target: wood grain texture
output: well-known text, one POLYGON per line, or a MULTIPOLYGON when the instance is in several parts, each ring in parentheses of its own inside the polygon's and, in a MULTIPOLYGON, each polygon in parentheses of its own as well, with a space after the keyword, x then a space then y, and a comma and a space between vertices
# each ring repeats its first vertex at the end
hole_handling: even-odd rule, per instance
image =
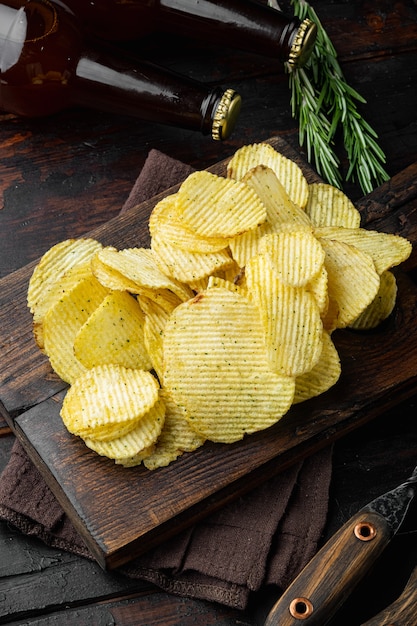
MULTIPOLYGON (((180 40, 174 37, 152 37, 134 46, 141 55, 210 84, 221 83, 237 89, 243 97, 242 114, 232 139, 222 145, 193 133, 94 111, 75 109, 41 120, 27 120, 0 113, 0 277, 5 277, 35 260, 54 243, 70 236, 81 236, 116 217, 152 147, 201 169, 229 156, 240 145, 279 134, 299 152, 297 123, 291 117, 287 78, 275 61, 195 41, 180 40)), ((8 524, 0 524, 1 598, 12 589, 14 603, 2 604, 0 622, 47 626, 69 624, 165 625, 234 626, 238 624, 264 625, 266 600, 275 601, 278 591, 273 589, 252 595, 249 612, 234 612, 222 607, 140 588, 132 589, 131 581, 118 579, 112 588, 113 572, 102 572, 98 565, 48 547, 37 540, 13 530, 8 524)), ((410 185, 416 178, 407 174, 406 168, 417 161, 416 89, 417 85, 417 7, 414 0, 314 0, 314 7, 334 42, 346 77, 368 102, 359 108, 377 132, 387 158, 387 169, 394 183, 403 172, 403 181, 393 192, 390 200, 402 221, 399 198, 408 217, 412 202, 410 185)), ((355 424, 336 441, 326 534, 327 538, 367 501, 402 480, 416 463, 415 397, 409 398, 357 429, 355 424)), ((349 599, 335 617, 332 626, 348 626, 365 622, 399 596, 417 559, 415 536, 416 514, 407 529, 397 536, 365 583, 349 599)), ((3 363, 20 355, 16 345, 20 330, 5 337, 1 330, 15 315, 19 323, 20 306, 15 279, 1 284, 2 312, 9 299, 10 307, 0 321, 0 379, 10 377, 14 370, 3 371, 3 363)), ((19 400, 19 383, 8 378, 17 415, 37 402, 37 384, 19 400)), ((57 381, 40 368, 38 383, 40 392, 46 399, 57 389, 57 381)), ((14 437, 0 430, 0 466, 6 464, 14 437)), ((378 189, 369 200, 374 219, 383 218, 385 189, 376 202, 378 189)), ((356 184, 348 183, 344 190, 357 202, 363 195, 356 184)), ((336 147, 344 173, 348 168, 339 136, 336 147)), ((288 9, 289 0, 279 4, 288 9)))
POLYGON ((264 626, 296 626, 302 621, 309 626, 325 626, 343 604, 347 596, 362 580, 377 560, 390 541, 392 533, 389 524, 384 517, 373 512, 365 513, 361 511, 354 515, 313 558, 285 591, 268 616, 264 626), (355 533, 356 526, 367 529, 368 534, 355 533))
MULTIPOLYGON (((272 475, 375 416, 388 407, 413 393, 417 377, 417 333, 414 322, 417 311, 417 287, 403 272, 398 274, 399 293, 395 313, 377 330, 367 334, 339 330, 334 336, 342 363, 342 375, 339 382, 326 394, 294 408, 275 426, 232 445, 206 444, 194 453, 186 454, 166 468, 151 472, 142 467, 127 470, 94 454, 78 439, 71 436, 63 426, 59 413, 66 386, 53 372, 33 341, 30 319, 25 303, 27 281, 32 269, 32 265, 4 279, 2 317, 1 331, 10 348, 3 363, 7 375, 0 388, 4 414, 99 563, 106 568, 116 567, 174 534, 272 475), (6 296, 13 297, 14 314, 10 317, 10 301, 6 296), (139 511, 133 518, 131 510, 139 511)), ((89 234, 103 243, 121 247, 149 244, 147 225, 149 213, 161 195, 127 213, 116 217, 89 234)), ((364 214, 368 226, 374 224, 375 212, 389 232, 397 232, 400 224, 409 236, 415 236, 415 224, 409 218, 404 198, 414 198, 414 183, 408 179, 399 208, 403 216, 399 221, 395 206, 383 204, 384 192, 380 192, 375 203, 380 208, 364 214)), ((309 180, 317 180, 316 176, 280 138, 270 140, 274 147, 301 162, 309 180)), ((219 173, 224 173, 226 161, 210 168, 219 173)), ((398 184, 391 182, 394 191, 398 184)))

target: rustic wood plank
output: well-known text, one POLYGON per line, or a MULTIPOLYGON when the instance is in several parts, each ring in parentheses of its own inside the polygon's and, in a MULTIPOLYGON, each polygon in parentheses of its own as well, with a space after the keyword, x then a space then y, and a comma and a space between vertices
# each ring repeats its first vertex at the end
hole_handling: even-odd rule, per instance
POLYGON ((379 330, 365 334, 349 331, 336 331, 334 338, 342 363, 342 375, 339 382, 325 394, 295 407, 275 426, 231 445, 207 444, 193 453, 185 454, 167 467, 151 473, 142 466, 127 471, 111 461, 92 454, 79 439, 72 437, 63 426, 59 414, 62 397, 52 398, 30 409, 15 420, 16 431, 32 460, 37 466, 98 561, 104 567, 112 568, 166 539, 232 499, 254 487, 266 478, 379 414, 385 409, 414 393, 417 379, 417 332, 414 322, 417 311, 417 288, 411 280, 401 273, 398 277, 399 291, 396 312, 379 330), (132 520, 131 510, 139 511, 132 520), (141 502, 147 502, 146 508, 140 507, 141 502))
POLYGON ((32 612, 33 617, 18 619, 12 622, 17 626, 74 626, 109 626, 109 624, 120 626, 133 626, 155 624, 166 626, 217 626, 250 626, 254 623, 242 612, 201 601, 179 598, 161 593, 151 593, 146 596, 130 599, 99 601, 85 605, 78 605, 76 601, 69 602, 65 607, 62 603, 61 608, 47 605, 41 617, 36 617, 36 611, 32 612))
MULTIPOLYGON (((341 381, 325 395, 291 410, 277 426, 230 446, 207 445, 157 472, 150 472, 141 466, 128 472, 123 468, 114 466, 113 462, 96 456, 63 428, 59 412, 66 386, 51 370, 48 362, 35 345, 32 335, 30 313, 25 305, 27 285, 34 263, 2 280, 0 322, 5 375, 0 388, 4 414, 98 561, 104 567, 113 568, 165 539, 231 499, 255 486, 268 475, 282 469, 375 415, 391 404, 413 392, 417 374, 417 333, 413 332, 417 305, 416 286, 405 275, 399 274, 399 296, 395 315, 377 331, 366 335, 345 330, 334 334, 342 362, 341 381), (132 522, 130 512, 139 500, 149 504, 132 522), (390 351, 386 351, 386 336, 390 337, 390 351)), ((376 193, 374 206, 371 193, 361 207, 367 227, 383 221, 387 231, 404 233, 413 241, 416 235, 416 215, 414 209, 416 186, 413 167, 376 193)), ((149 244, 147 225, 149 214, 158 199, 174 191, 176 187, 95 229, 89 234, 103 243, 120 247, 149 244)), ((275 147, 301 165, 309 181, 317 180, 316 174, 284 140, 280 137, 269 140, 275 147)), ((224 173, 227 160, 211 166, 211 172, 224 173)))

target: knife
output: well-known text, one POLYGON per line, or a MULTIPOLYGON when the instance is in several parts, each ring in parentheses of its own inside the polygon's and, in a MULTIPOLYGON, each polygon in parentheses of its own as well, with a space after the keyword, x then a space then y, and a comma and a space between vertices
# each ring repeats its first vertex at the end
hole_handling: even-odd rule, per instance
POLYGON ((325 626, 352 592, 354 588, 366 574, 401 526, 417 490, 417 466, 410 477, 400 485, 370 502, 345 523, 325 545, 321 548, 274 605, 268 615, 264 626, 325 626))

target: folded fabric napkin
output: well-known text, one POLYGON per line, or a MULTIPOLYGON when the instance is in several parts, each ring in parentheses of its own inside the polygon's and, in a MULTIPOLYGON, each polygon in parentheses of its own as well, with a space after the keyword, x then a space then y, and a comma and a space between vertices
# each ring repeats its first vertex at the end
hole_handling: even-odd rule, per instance
MULTIPOLYGON (((332 461, 332 448, 328 447, 268 480, 261 486, 154 549, 134 560, 119 570, 127 576, 152 582, 166 591, 181 595, 218 602, 242 610, 247 604, 250 594, 270 584, 283 590, 315 553, 326 522, 332 461)), ((92 556, 38 471, 28 458, 20 443, 15 441, 10 460, 0 478, 0 517, 26 534, 37 536, 47 544, 88 558, 92 556)), ((128 211, 141 202, 181 181, 191 172, 193 168, 152 149, 121 212, 128 211)))

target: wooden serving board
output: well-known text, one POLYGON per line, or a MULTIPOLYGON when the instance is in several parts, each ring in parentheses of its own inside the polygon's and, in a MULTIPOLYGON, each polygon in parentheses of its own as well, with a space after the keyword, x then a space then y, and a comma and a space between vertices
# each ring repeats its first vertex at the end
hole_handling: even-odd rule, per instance
MULTIPOLYGON (((397 278, 399 289, 396 309, 387 321, 373 332, 338 331, 333 336, 342 361, 342 374, 338 383, 326 394, 292 408, 275 426, 232 445, 207 443, 195 452, 186 454, 165 468, 149 471, 143 467, 123 468, 93 453, 78 439, 70 435, 63 426, 59 414, 66 386, 51 370, 48 362, 35 345, 32 334, 32 320, 26 305, 27 287, 34 263, 0 281, 0 338, 1 370, 0 391, 1 411, 97 560, 105 568, 117 567, 166 539, 285 468, 374 417, 415 392, 417 376, 417 286, 404 269, 415 269, 415 251, 397 278)), ((414 243, 417 239, 417 163, 362 200, 359 207, 365 226, 404 235, 414 243)), ((147 225, 149 214, 161 195, 116 218, 89 234, 104 244, 122 247, 149 245, 147 225)), ((269 140, 277 149, 299 163, 310 182, 317 178, 312 171, 281 138, 269 140)), ((225 161, 209 169, 218 173, 225 173, 225 161)))

